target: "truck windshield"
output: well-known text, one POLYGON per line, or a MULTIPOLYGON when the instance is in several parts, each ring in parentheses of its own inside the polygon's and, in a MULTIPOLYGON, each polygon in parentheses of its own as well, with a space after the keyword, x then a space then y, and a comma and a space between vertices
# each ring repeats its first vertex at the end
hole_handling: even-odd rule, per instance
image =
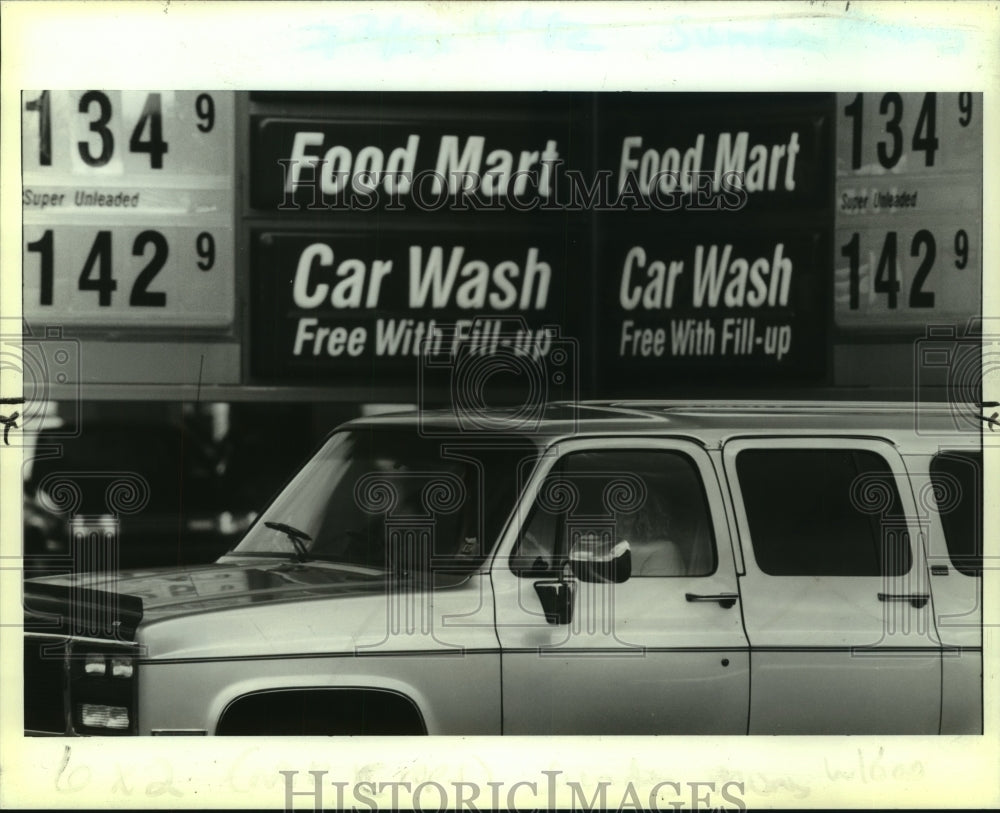
POLYGON ((270 556, 324 561, 403 574, 433 570, 465 572, 481 564, 491 550, 539 456, 537 445, 514 436, 499 444, 463 437, 458 440, 420 437, 414 429, 351 429, 335 433, 284 489, 230 555, 270 556))

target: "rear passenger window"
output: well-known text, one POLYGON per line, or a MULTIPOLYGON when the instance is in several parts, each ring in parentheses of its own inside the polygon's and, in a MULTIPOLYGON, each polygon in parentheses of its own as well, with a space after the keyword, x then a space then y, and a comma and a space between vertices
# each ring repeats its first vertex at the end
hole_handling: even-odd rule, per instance
POLYGON ((755 559, 763 572, 777 576, 860 576, 901 575, 911 568, 911 555, 894 476, 885 459, 870 451, 839 449, 749 449, 741 451, 736 458, 737 473, 747 515, 755 559))
POLYGON ((936 455, 930 465, 930 474, 935 498, 944 532, 946 545, 952 565, 961 573, 972 576, 980 575, 982 566, 983 512, 982 493, 982 454, 978 452, 966 452, 948 451, 936 455))

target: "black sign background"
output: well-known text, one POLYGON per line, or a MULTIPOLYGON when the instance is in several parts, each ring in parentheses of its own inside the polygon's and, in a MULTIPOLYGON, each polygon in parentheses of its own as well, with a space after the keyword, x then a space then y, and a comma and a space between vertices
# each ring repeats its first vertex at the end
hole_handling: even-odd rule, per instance
POLYGON ((517 318, 531 331, 554 325, 576 354, 580 375, 565 393, 593 397, 664 395, 690 385, 822 383, 828 380, 832 310, 831 247, 833 230, 834 94, 339 93, 335 94, 252 94, 250 108, 250 162, 245 244, 251 256, 250 372, 253 382, 375 388, 391 397, 412 402, 425 358, 376 353, 378 321, 411 319, 426 326, 478 318, 506 320, 502 331, 518 332, 517 318), (354 161, 364 147, 377 147, 384 159, 418 135, 413 171, 434 172, 443 135, 454 135, 461 152, 470 136, 483 136, 483 164, 493 149, 510 151, 516 170, 521 151, 544 151, 549 140, 557 143, 556 199, 547 202, 530 183, 522 199, 534 202, 525 212, 502 195, 499 208, 454 207, 454 199, 429 211, 406 194, 394 198, 380 189, 375 205, 365 208, 309 207, 314 191, 300 187, 289 207, 280 160, 290 158, 295 132, 322 133, 322 143, 308 149, 319 158, 333 145, 344 146, 354 161), (508 260, 523 270, 530 246, 552 269, 551 285, 544 309, 458 308, 453 298, 442 308, 412 306, 409 297, 409 248, 441 246, 446 264, 452 247, 465 246, 464 262, 483 259, 491 269, 508 260), (720 133, 729 133, 731 151, 746 132, 746 171, 769 188, 747 192, 737 207, 720 197, 676 199, 669 210, 631 191, 622 198, 618 187, 624 138, 643 138, 631 157, 641 163, 650 148, 663 166, 684 156, 703 134, 700 171, 714 171, 720 133), (694 247, 731 244, 733 258, 773 260, 777 243, 793 266, 787 304, 692 306, 694 247), (328 243, 336 257, 331 268, 316 265, 309 279, 334 285, 342 259, 393 261, 377 301, 363 297, 362 307, 298 307, 291 297, 296 268, 305 247, 317 242, 328 243), (643 246, 648 262, 681 260, 685 267, 670 308, 625 310, 619 303, 622 264, 631 246, 643 246), (356 355, 305 352, 307 342, 316 342, 315 328, 365 328, 365 348, 356 355), (705 320, 717 334, 712 352, 674 354, 671 320, 705 320), (659 355, 621 354, 621 327, 628 318, 637 330, 665 328, 659 355), (574 197, 570 175, 591 188, 574 197), (794 166, 788 160, 794 133, 797 145, 794 166), (300 319, 318 320, 303 335, 300 319), (293 353, 298 335, 302 353, 293 353))
MULTIPOLYGON (((832 109, 829 98, 818 94, 690 94, 619 93, 599 95, 597 111, 597 147, 599 167, 611 171, 618 184, 626 137, 640 137, 643 143, 632 147, 628 157, 640 165, 630 171, 638 181, 645 152, 656 152, 662 172, 671 164, 663 158, 668 149, 675 149, 682 164, 686 152, 695 146, 699 134, 704 136, 698 170, 714 173, 721 134, 729 134, 729 153, 735 152, 741 131, 746 133, 746 185, 762 179, 766 188, 773 179, 775 188, 749 192, 738 213, 741 218, 769 212, 819 212, 829 206, 833 179, 832 109), (793 133, 797 149, 792 166, 794 191, 785 188, 793 133)), ((673 211, 669 215, 711 214, 711 206, 702 211, 685 199, 686 208, 673 211)))

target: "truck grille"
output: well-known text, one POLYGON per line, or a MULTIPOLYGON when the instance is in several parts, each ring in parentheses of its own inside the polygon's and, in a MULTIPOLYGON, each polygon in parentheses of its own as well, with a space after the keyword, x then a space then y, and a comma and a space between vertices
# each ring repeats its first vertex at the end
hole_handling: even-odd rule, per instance
POLYGON ((66 704, 68 690, 67 657, 67 641, 59 639, 24 637, 24 726, 26 731, 45 733, 62 734, 68 732, 66 704))

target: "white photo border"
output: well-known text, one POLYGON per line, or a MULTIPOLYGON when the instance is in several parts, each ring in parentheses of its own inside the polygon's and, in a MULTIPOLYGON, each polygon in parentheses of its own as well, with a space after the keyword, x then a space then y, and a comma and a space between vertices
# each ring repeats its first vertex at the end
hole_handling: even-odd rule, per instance
MULTIPOLYGON (((984 90, 985 179, 998 177, 996 145, 1000 144, 1000 7, 995 3, 433 3, 197 3, 165 2, 2 2, 2 113, 0 119, 2 218, 0 311, 5 318, 20 318, 20 217, 19 90, 40 87, 404 90, 703 90, 707 91, 984 90)), ((502 782, 507 790, 517 782, 545 784, 549 770, 592 791, 602 779, 612 780, 607 799, 617 807, 628 782, 647 788, 659 781, 706 783, 744 782, 744 804, 755 807, 994 807, 1000 805, 998 634, 997 572, 985 572, 984 737, 924 737, 466 738, 358 738, 348 743, 316 740, 99 738, 72 740, 22 737, 19 570, 0 569, 0 806, 7 808, 283 808, 286 771, 298 771, 298 791, 308 789, 308 771, 328 771, 326 807, 336 806, 331 781, 502 782)), ((0 564, 17 555, 20 540, 21 448, 0 448, 0 564)), ((1000 184, 985 183, 984 198, 985 315, 1000 315, 997 232, 1000 184)), ((985 555, 998 556, 998 458, 987 456, 985 555)), ((984 380, 984 399, 1000 401, 1000 379, 984 380)), ((523 790, 515 798, 528 805, 549 803, 523 790)), ((1 396, 21 391, 19 382, 3 380, 1 396)), ((296 796, 295 807, 312 809, 312 799, 296 796)))

